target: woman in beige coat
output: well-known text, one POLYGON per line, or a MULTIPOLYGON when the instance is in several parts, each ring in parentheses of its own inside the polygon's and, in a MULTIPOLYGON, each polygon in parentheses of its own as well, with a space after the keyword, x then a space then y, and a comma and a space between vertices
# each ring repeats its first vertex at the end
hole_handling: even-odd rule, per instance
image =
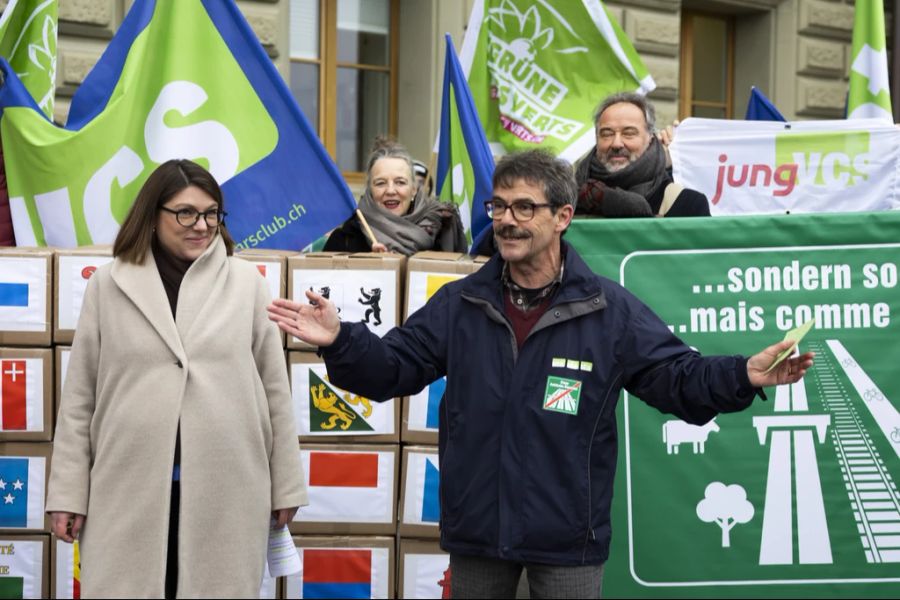
POLYGON ((263 573, 270 520, 283 526, 307 500, 284 357, 277 328, 267 320, 268 292, 254 265, 231 256, 233 243, 224 225, 223 199, 218 185, 207 171, 190 161, 174 160, 161 165, 146 181, 116 239, 113 263, 99 268, 89 282, 73 345, 57 425, 47 504, 54 534, 64 541, 80 540, 82 595, 88 597, 257 597, 263 573))

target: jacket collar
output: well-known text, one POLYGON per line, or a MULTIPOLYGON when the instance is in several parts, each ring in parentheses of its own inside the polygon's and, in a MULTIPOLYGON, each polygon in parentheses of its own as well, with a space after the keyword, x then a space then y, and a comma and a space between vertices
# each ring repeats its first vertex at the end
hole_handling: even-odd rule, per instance
POLYGON ((179 292, 176 320, 173 320, 171 311, 157 266, 150 251, 139 265, 116 260, 111 267, 111 278, 120 289, 144 315, 173 353, 180 359, 185 359, 185 354, 182 342, 190 331, 207 301, 213 296, 214 287, 223 283, 218 275, 226 265, 226 250, 221 236, 217 236, 208 248, 190 267, 186 273, 179 292))
MULTIPOLYGON (((562 303, 575 302, 603 295, 599 279, 581 258, 570 244, 563 239, 561 243, 564 247, 564 268, 562 284, 551 305, 554 306, 562 303)), ((496 252, 488 262, 472 275, 464 280, 462 291, 465 294, 487 300, 502 312, 503 308, 503 286, 501 280, 504 262, 499 252, 496 252)))

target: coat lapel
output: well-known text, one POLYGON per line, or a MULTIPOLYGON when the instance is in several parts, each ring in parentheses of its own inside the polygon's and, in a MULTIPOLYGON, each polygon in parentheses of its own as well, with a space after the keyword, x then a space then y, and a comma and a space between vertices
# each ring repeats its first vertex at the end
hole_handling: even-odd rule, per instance
POLYGON ((202 319, 202 310, 214 299, 220 297, 219 291, 225 282, 227 270, 227 255, 224 242, 221 236, 217 235, 205 252, 192 264, 186 273, 180 287, 175 320, 178 332, 182 341, 189 340, 188 336, 196 323, 202 319))
POLYGON ((142 264, 137 264, 115 261, 111 270, 111 278, 121 290, 144 315, 173 353, 181 360, 185 360, 185 353, 172 316, 170 306, 152 253, 148 252, 142 264))

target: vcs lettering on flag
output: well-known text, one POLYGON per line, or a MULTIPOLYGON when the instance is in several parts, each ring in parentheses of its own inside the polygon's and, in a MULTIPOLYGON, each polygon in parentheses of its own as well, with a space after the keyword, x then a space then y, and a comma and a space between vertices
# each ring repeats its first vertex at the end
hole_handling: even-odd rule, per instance
POLYGON ((332 598, 353 599, 386 598, 391 596, 389 591, 391 563, 389 549, 385 547, 358 547, 336 548, 311 547, 297 549, 301 559, 302 567, 300 574, 289 576, 286 581, 286 592, 288 598, 332 598))
POLYGON ((309 505, 297 513, 295 523, 362 523, 373 524, 372 533, 381 533, 386 525, 393 532, 395 506, 396 454, 395 448, 364 450, 350 450, 308 447, 301 450, 301 459, 308 477, 309 505))
POLYGON ((0 456, 0 528, 15 529, 44 529, 45 470, 45 461, 44 457, 0 456))
POLYGON ((44 404, 43 373, 44 361, 38 359, 24 358, 11 360, 5 359, 0 360, 0 431, 7 432, 40 431, 44 430, 44 404))

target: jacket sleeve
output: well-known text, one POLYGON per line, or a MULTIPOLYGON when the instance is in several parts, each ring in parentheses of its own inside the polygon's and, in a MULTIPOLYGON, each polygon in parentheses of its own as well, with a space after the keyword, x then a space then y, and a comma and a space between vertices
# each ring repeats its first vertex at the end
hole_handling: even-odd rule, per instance
POLYGON ((253 320, 253 355, 266 395, 272 432, 272 449, 269 458, 272 510, 308 505, 308 495, 301 461, 293 407, 284 354, 278 329, 267 317, 265 308, 271 300, 262 278, 256 277, 256 296, 253 320))
POLYGON ((750 382, 747 372, 747 358, 742 356, 702 356, 688 347, 647 307, 635 299, 638 304, 623 343, 621 360, 625 370, 624 385, 628 391, 662 412, 674 414, 688 423, 703 424, 722 412, 735 412, 748 408, 757 392, 750 382))
POLYGON ((100 321, 100 276, 94 276, 89 281, 86 289, 67 368, 55 433, 46 507, 47 512, 69 512, 83 515, 87 514, 90 485, 90 472, 93 460, 91 433, 91 426, 95 408, 101 348, 100 321))
POLYGON ((400 396, 418 393, 427 385, 445 374, 450 319, 448 286, 444 286, 419 310, 409 317, 404 325, 396 327, 380 338, 361 323, 342 323, 338 337, 332 345, 321 349, 331 381, 342 388, 378 401, 383 401, 400 396))

